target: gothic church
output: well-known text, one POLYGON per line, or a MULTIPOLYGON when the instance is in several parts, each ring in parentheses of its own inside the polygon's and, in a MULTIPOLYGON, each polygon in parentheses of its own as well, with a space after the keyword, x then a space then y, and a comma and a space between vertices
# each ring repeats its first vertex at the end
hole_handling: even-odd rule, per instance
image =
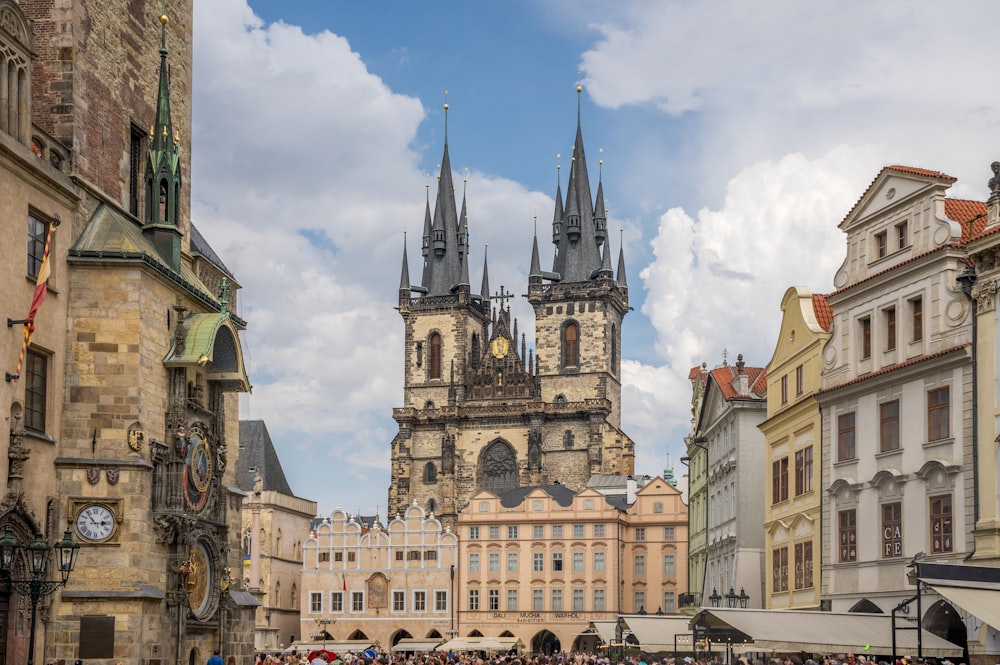
POLYGON ((634 474, 634 443, 621 429, 620 341, 622 320, 629 310, 623 251, 618 252, 617 278, 612 267, 602 182, 598 182, 596 203, 592 196, 579 117, 566 197, 557 184, 552 231, 555 253, 551 271, 541 269, 537 235, 533 240, 527 297, 534 311, 536 350, 530 350, 506 303, 512 294, 490 292, 487 266, 484 259, 481 288, 475 293, 470 283, 469 244, 465 196, 458 212, 446 135, 434 210, 426 204, 422 243, 423 262, 419 286, 411 283, 405 245, 397 307, 404 321, 404 405, 392 411, 400 430, 391 443, 392 477, 387 505, 391 516, 415 501, 451 526, 478 489, 499 493, 521 487, 559 483, 579 491, 594 474, 634 474))

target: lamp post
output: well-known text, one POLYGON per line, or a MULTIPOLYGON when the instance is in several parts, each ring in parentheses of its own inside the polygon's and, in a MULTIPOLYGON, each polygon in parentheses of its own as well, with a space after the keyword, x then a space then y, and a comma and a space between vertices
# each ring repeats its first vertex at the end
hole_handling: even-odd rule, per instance
POLYGON ((623 617, 619 616, 615 625, 615 642, 618 646, 618 661, 624 660, 624 630, 625 622, 623 617))
POLYGON ((327 634, 326 628, 328 625, 337 623, 335 618, 325 617, 320 617, 313 619, 319 627, 320 625, 323 642, 323 649, 326 649, 327 634))
POLYGON ((712 594, 708 597, 712 607, 719 607, 722 597, 718 592, 716 588, 713 588, 712 594))
POLYGON ((745 588, 741 586, 741 590, 737 600, 739 607, 744 609, 748 607, 749 595, 745 592, 745 588))
POLYGON ((8 526, 5 535, 0 540, 0 574, 9 587, 20 593, 28 595, 31 605, 31 617, 27 665, 33 665, 34 646, 36 629, 37 606, 42 597, 48 596, 67 583, 69 576, 75 565, 80 545, 74 541, 68 527, 62 540, 50 546, 43 538, 41 533, 36 533, 35 539, 29 544, 22 543, 15 535, 12 527, 8 526), (58 552, 58 563, 61 580, 49 580, 47 566, 53 548, 58 552), (22 550, 27 560, 30 578, 22 579, 16 577, 15 562, 22 550))

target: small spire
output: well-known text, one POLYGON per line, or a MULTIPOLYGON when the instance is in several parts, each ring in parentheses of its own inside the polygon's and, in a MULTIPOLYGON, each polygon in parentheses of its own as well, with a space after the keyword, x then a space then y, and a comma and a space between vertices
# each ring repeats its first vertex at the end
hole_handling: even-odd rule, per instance
POLYGON ((623 229, 620 229, 620 250, 618 259, 617 278, 617 285, 622 288, 627 288, 627 281, 624 255, 623 234, 623 229))
POLYGON ((533 237, 533 242, 531 260, 529 274, 529 280, 535 277, 542 278, 542 273, 540 263, 537 235, 537 223, 536 226, 536 232, 533 237))
MULTIPOLYGON (((581 123, 581 110, 582 90, 582 86, 578 83, 576 87, 576 90, 578 94, 578 128, 581 123)), ((578 77, 582 74, 578 71, 578 77)))
POLYGON ((407 244, 406 242, 407 234, 404 230, 404 235, 403 252, 401 276, 399 290, 409 292, 410 290, 410 282, 407 252, 407 244))
POLYGON ((445 99, 445 103, 443 104, 444 116, 444 143, 447 147, 448 141, 448 114, 449 106, 447 102, 448 92, 447 90, 444 91, 445 99))
POLYGON ((605 243, 603 248, 602 257, 602 264, 599 273, 599 277, 603 279, 613 279, 614 275, 611 263, 610 252, 610 243, 605 243))
POLYGON ((481 296, 485 302, 489 303, 490 294, 488 274, 488 243, 484 247, 484 263, 481 290, 481 296))
MULTIPOLYGON (((607 237, 607 209, 605 203, 603 191, 603 159, 599 160, 600 169, 599 184, 597 194, 596 202, 594 206, 593 213, 595 232, 595 238, 599 244, 604 243, 607 237)), ((603 148, 598 151, 603 153, 603 148)))

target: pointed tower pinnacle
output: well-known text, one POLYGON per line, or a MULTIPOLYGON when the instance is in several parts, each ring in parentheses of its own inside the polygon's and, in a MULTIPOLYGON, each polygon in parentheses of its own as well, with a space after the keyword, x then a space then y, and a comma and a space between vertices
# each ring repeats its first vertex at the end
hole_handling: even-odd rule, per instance
POLYGON ((404 230, 403 256, 402 261, 401 278, 399 288, 400 292, 406 292, 408 296, 410 289, 410 281, 408 263, 406 237, 408 236, 404 230))
MULTIPOLYGON (((459 218, 456 208, 455 193, 447 139, 447 128, 440 172, 438 179, 438 189, 431 231, 431 251, 428 257, 428 273, 426 286, 430 296, 450 295, 454 287, 461 283, 461 260, 458 233, 459 218)), ((446 129, 448 107, 447 102, 444 106, 446 129)))
POLYGON ((461 209, 456 230, 458 241, 458 247, 460 266, 460 276, 457 285, 471 288, 471 285, 468 256, 468 221, 466 197, 466 192, 467 178, 463 178, 463 196, 461 209))
POLYGON ((552 227, 553 227, 552 242, 556 246, 552 272, 562 275, 564 264, 563 257, 560 256, 559 248, 562 240, 562 226, 564 214, 564 209, 563 198, 561 190, 561 165, 557 165, 557 188, 555 196, 555 204, 552 227))
POLYGON ((482 282, 481 289, 481 296, 484 302, 488 304, 489 303, 490 293, 488 273, 488 244, 484 246, 484 261, 482 282))
MULTIPOLYGON (((604 199, 603 188, 603 159, 599 159, 599 183, 596 200, 593 212, 595 235, 598 245, 604 243, 607 237, 607 211, 604 199)), ((603 153, 603 150, 598 151, 603 153)))
POLYGON ((611 263, 610 252, 610 243, 605 243, 603 248, 602 259, 602 263, 597 275, 596 276, 600 279, 614 279, 614 274, 611 263))
POLYGON ((432 226, 430 205, 429 202, 429 183, 425 185, 426 195, 426 202, 424 226, 422 240, 422 256, 424 257, 421 281, 421 286, 426 290, 429 286, 428 282, 429 274, 429 257, 431 245, 432 226))
POLYGON ((529 273, 529 284, 534 283, 541 283, 542 277, 542 273, 540 263, 537 234, 537 215, 535 218, 535 232, 533 238, 533 242, 531 259, 529 273))
POLYGON ((180 190, 182 182, 179 153, 179 137, 174 132, 171 119, 169 93, 169 72, 167 62, 166 27, 169 22, 164 5, 159 20, 161 27, 160 67, 155 120, 149 139, 149 147, 145 180, 145 204, 143 220, 143 231, 163 260, 175 271, 180 271, 181 232, 180 227, 180 190))
POLYGON ((627 289, 627 280, 624 255, 623 234, 623 229, 620 232, 620 250, 618 259, 617 276, 616 282, 619 287, 627 289))

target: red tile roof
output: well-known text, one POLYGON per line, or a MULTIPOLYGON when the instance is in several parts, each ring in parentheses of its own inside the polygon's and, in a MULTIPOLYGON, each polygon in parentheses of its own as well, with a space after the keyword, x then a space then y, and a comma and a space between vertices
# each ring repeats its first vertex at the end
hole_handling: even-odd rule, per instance
POLYGON ((816 318, 818 323, 825 332, 830 332, 834 316, 832 307, 828 303, 825 295, 821 294, 814 294, 812 297, 812 302, 816 318))
POLYGON ((945 213, 948 218, 960 224, 962 231, 962 243, 966 243, 972 238, 982 234, 987 222, 987 207, 985 203, 978 201, 946 198, 945 203, 945 213))
POLYGON ((921 168, 902 165, 890 165, 882 168, 842 220, 841 224, 854 214, 854 213, 867 197, 872 188, 887 171, 894 171, 900 173, 925 177, 935 178, 948 181, 952 183, 956 182, 957 178, 939 171, 935 171, 921 168))
POLYGON ((766 396, 766 373, 764 368, 756 367, 744 367, 744 372, 748 377, 749 394, 741 394, 736 392, 732 384, 737 375, 735 365, 726 365, 714 369, 709 372, 712 377, 719 386, 725 400, 744 398, 760 399, 766 396))
POLYGON ((905 361, 858 377, 838 385, 825 388, 817 392, 817 394, 824 394, 839 390, 847 386, 854 385, 873 378, 880 376, 923 362, 959 351, 971 346, 971 344, 963 344, 905 361))

